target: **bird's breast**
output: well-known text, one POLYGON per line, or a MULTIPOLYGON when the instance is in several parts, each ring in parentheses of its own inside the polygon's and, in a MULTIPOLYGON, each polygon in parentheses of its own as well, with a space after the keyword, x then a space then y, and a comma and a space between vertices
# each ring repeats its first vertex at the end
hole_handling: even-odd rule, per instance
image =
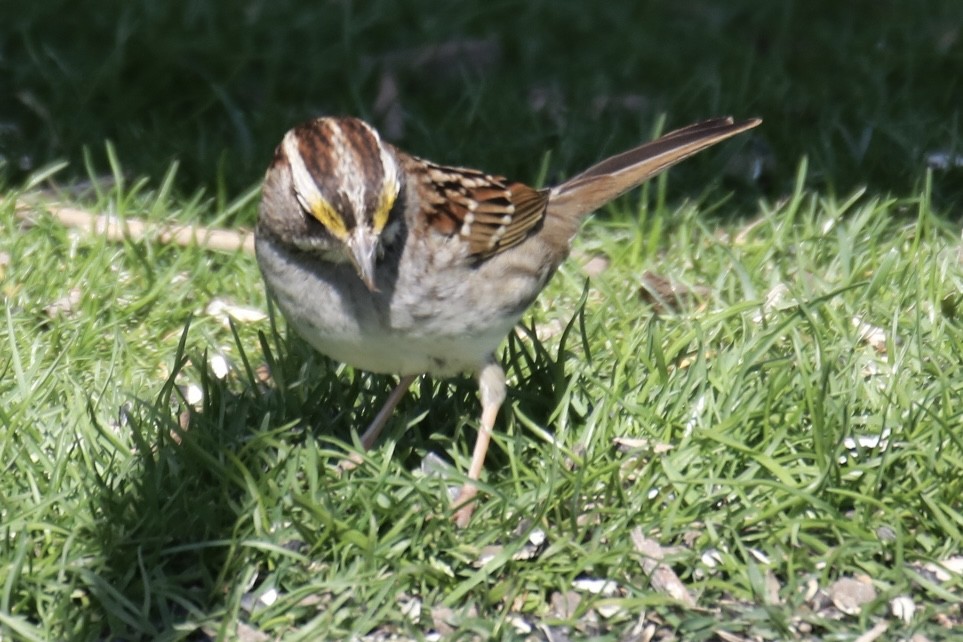
POLYGON ((376 280, 378 292, 369 291, 348 264, 320 260, 302 252, 290 250, 271 238, 258 239, 257 256, 267 287, 286 319, 299 335, 321 353, 359 369, 380 373, 448 376, 477 369, 499 345, 540 290, 548 276, 535 274, 529 266, 513 266, 508 262, 492 275, 491 266, 456 263, 441 267, 421 261, 406 261, 404 256, 379 264, 376 280))

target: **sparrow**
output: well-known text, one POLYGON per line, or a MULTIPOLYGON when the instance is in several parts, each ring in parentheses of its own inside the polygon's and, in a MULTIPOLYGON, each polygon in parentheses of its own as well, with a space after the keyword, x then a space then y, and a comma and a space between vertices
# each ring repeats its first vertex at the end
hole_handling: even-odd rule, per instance
POLYGON ((601 161, 554 187, 540 189, 478 170, 436 164, 408 153, 383 140, 373 126, 353 117, 321 117, 298 125, 284 135, 264 178, 255 239, 257 260, 268 291, 294 331, 323 355, 361 370, 401 376, 398 383, 359 440, 369 450, 415 378, 425 373, 438 378, 472 372, 477 380, 481 405, 480 424, 466 480, 456 500, 455 522, 462 527, 470 521, 480 476, 500 406, 506 398, 505 374, 494 353, 567 256, 582 221, 589 214, 667 168, 711 146, 760 125, 760 119, 717 118, 686 127, 601 161))

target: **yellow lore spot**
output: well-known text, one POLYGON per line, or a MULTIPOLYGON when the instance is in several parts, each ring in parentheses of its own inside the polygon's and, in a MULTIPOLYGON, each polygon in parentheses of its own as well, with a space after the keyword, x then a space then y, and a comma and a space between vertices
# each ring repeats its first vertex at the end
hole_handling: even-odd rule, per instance
POLYGON ((372 220, 374 231, 379 234, 384 228, 388 221, 389 214, 395 202, 398 192, 398 185, 392 178, 386 177, 380 197, 378 205, 372 220))
POLYGON ((343 219, 329 203, 323 199, 317 199, 311 205, 310 210, 313 217, 317 220, 332 234, 338 239, 343 241, 347 239, 348 235, 348 231, 343 219))

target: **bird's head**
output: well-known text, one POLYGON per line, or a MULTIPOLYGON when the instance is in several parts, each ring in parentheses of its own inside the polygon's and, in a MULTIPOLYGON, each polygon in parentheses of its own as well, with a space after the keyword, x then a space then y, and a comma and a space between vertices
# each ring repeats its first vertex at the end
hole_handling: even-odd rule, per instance
POLYGON ((384 243, 397 233, 398 221, 392 221, 392 212, 402 188, 402 173, 392 149, 383 143, 375 130, 359 119, 324 117, 302 124, 287 132, 277 150, 265 181, 260 214, 259 226, 266 227, 278 237, 302 250, 323 254, 327 260, 350 262, 365 285, 372 291, 376 290, 376 264, 384 243))

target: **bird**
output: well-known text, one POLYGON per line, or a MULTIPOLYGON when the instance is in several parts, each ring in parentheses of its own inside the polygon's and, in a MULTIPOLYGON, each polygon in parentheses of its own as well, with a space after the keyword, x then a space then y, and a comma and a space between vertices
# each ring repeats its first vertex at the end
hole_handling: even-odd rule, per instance
POLYGON ((353 116, 322 116, 300 124, 285 132, 264 177, 255 232, 256 257, 267 291, 293 330, 318 352, 363 371, 399 376, 399 381, 359 439, 364 451, 370 450, 414 380, 421 375, 446 378, 470 372, 477 380, 481 409, 479 427, 467 476, 454 503, 453 521, 462 528, 469 523, 477 500, 478 482, 500 408, 506 397, 506 379, 494 353, 567 256, 584 217, 669 167, 713 145, 760 125, 761 119, 715 118, 691 125, 601 161, 553 187, 539 189, 478 170, 434 163, 406 152, 384 140, 373 126, 353 116))

